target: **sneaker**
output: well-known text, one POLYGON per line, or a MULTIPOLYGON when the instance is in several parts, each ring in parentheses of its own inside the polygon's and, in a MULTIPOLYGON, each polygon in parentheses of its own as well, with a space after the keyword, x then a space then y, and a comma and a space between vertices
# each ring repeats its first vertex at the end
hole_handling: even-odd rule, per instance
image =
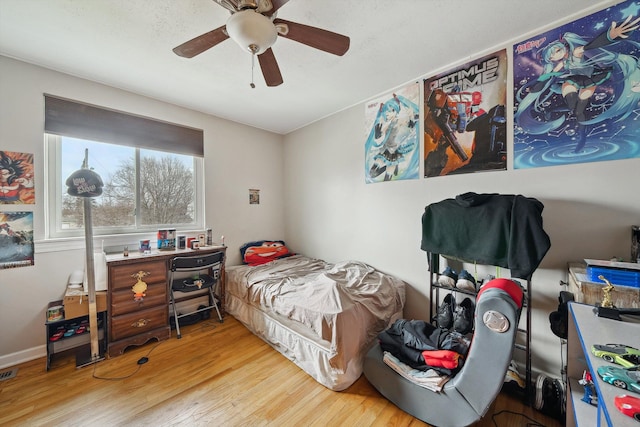
POLYGON ((514 384, 521 389, 525 389, 525 382, 520 375, 517 366, 513 360, 512 360, 505 375, 504 384, 514 384))
POLYGON ((536 386, 536 393, 534 407, 541 412, 549 416, 560 420, 564 419, 565 410, 564 403, 564 384, 557 379, 553 379, 541 374, 537 377, 536 386))
POLYGON ((438 279, 438 284, 448 287, 454 288, 456 283, 458 279, 458 276, 455 271, 450 268, 451 267, 446 267, 438 279))
POLYGON ((486 278, 480 280, 478 284, 478 289, 480 289, 486 284, 497 277, 493 276, 495 275, 490 275, 490 274, 486 276, 486 278))
POLYGON ((473 326, 475 308, 475 304, 471 299, 467 297, 459 304, 455 310, 454 315, 453 329, 457 332, 463 334, 467 334, 473 330, 473 326))
POLYGON ((476 282, 474 278, 468 271, 463 269, 458 276, 458 279, 455 286, 459 289, 474 292, 476 291, 476 282))
POLYGON ((448 293, 445 297, 442 303, 438 308, 436 318, 435 318, 437 327, 448 330, 453 326, 453 320, 455 308, 456 303, 452 293, 448 293))

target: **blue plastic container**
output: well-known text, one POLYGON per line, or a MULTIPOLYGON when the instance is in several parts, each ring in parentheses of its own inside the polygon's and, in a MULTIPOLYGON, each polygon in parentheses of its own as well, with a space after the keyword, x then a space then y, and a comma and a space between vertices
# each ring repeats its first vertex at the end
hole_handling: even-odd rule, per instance
POLYGON ((598 278, 601 275, 606 278, 612 285, 616 285, 640 288, 640 271, 635 271, 611 268, 592 266, 587 266, 587 274, 589 281, 597 283, 606 283, 598 278))

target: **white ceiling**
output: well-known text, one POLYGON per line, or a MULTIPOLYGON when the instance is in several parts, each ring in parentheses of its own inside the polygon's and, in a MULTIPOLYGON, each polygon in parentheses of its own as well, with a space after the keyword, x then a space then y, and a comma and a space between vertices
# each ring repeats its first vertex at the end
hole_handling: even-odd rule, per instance
POLYGON ((0 54, 206 113, 282 134, 288 133, 336 112, 360 103, 413 80, 473 58, 546 26, 600 5, 615 2, 577 0, 291 0, 277 12, 280 18, 341 33, 351 38, 350 50, 341 58, 280 37, 273 48, 285 82, 277 87, 266 87, 257 62, 255 73, 256 88, 251 90, 251 57, 230 39, 191 59, 181 58, 171 51, 175 46, 224 24, 230 13, 211 0, 0 0, 0 54))

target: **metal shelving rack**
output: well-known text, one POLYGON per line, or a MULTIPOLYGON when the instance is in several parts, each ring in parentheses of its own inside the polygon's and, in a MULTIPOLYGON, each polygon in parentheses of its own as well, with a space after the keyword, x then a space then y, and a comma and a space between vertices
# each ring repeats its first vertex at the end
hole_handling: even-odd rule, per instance
MULTIPOLYGON (((523 287, 524 293, 524 301, 523 306, 525 314, 525 328, 518 327, 519 333, 524 336, 524 343, 520 343, 516 342, 515 348, 524 352, 525 356, 525 399, 530 406, 533 402, 534 393, 532 379, 531 356, 531 305, 530 301, 531 291, 531 281, 526 279, 526 286, 523 287)), ((445 254, 427 253, 429 268, 430 296, 430 302, 429 319, 433 319, 440 301, 440 289, 444 292, 453 292, 461 294, 466 294, 475 297, 478 293, 456 288, 452 288, 439 285, 437 280, 440 273, 440 256, 455 256, 455 254, 445 254)), ((513 279, 521 284, 523 279, 513 279)))

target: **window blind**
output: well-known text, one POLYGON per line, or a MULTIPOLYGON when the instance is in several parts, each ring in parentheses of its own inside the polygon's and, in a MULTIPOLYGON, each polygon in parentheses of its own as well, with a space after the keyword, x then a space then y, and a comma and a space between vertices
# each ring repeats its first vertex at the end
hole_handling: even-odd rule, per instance
POLYGON ((203 157, 203 130, 188 127, 122 112, 45 94, 45 132, 58 135, 109 143, 163 151, 180 154, 203 157))

